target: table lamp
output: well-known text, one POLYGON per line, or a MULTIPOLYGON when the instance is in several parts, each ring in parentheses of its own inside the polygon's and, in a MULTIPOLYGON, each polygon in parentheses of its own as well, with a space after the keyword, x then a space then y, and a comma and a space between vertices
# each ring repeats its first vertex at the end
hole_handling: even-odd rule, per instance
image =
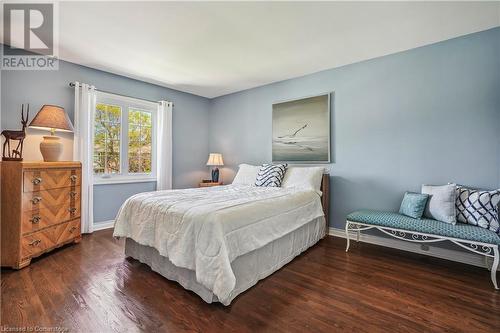
POLYGON ((63 149, 63 145, 60 141, 59 137, 55 136, 55 131, 62 131, 71 132, 73 131, 73 127, 65 110, 61 107, 53 105, 43 105, 42 107, 30 124, 29 127, 44 129, 49 129, 51 136, 43 136, 43 140, 40 144, 40 150, 44 160, 46 162, 58 161, 63 149))
POLYGON ((223 161, 222 154, 218 153, 210 153, 209 156, 208 160, 206 165, 209 166, 215 167, 216 168, 212 168, 211 177, 212 175, 212 182, 218 182, 219 180, 219 170, 216 166, 224 166, 223 161))

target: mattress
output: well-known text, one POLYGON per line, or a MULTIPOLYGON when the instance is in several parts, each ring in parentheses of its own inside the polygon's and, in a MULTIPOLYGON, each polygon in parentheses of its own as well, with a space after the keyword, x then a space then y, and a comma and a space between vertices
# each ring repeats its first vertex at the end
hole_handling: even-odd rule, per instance
POLYGON ((196 278, 196 272, 192 270, 175 266, 168 258, 161 255, 155 248, 137 243, 131 238, 126 238, 125 249, 125 256, 134 258, 147 265, 154 271, 168 279, 177 282, 186 289, 192 291, 201 297, 206 303, 219 302, 228 306, 237 296, 254 285, 260 280, 265 278, 278 270, 304 251, 318 242, 323 236, 325 232, 325 217, 318 217, 295 230, 257 249, 236 258, 231 264, 236 280, 235 288, 231 292, 229 296, 222 301, 210 290, 198 282, 196 278))
POLYGON ((287 188, 277 188, 228 185, 208 188, 160 191, 139 194, 131 197, 123 205, 118 214, 115 224, 114 236, 133 239, 136 243, 154 248, 162 256, 167 258, 174 266, 190 270, 196 273, 196 281, 217 296, 222 304, 228 303, 232 292, 236 287, 236 278, 231 265, 235 259, 260 248, 300 228, 312 220, 324 216, 319 195, 316 191, 287 188))

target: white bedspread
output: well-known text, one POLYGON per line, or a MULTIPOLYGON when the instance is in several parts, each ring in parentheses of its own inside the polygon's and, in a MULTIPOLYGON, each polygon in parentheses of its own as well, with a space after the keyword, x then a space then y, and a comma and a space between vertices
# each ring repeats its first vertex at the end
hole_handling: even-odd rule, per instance
POLYGON ((259 248, 298 228, 323 214, 319 195, 313 191, 302 191, 291 188, 278 188, 256 187, 241 185, 228 185, 207 188, 161 191, 137 194, 128 199, 122 206, 116 218, 114 236, 131 238, 138 243, 156 248, 161 255, 167 257, 176 266, 194 270, 198 282, 214 292, 220 302, 227 305, 229 296, 235 285, 235 278, 230 264, 235 258, 259 248))

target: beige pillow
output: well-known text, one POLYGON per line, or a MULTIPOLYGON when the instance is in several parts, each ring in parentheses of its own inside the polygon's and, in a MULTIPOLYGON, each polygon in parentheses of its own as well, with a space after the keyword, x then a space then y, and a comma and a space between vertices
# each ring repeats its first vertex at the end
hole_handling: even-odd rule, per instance
POLYGON ((285 174, 281 187, 287 188, 294 187, 296 188, 315 191, 321 194, 321 182, 324 171, 324 167, 309 167, 289 166, 285 174))
POLYGON ((449 184, 445 185, 422 185, 421 193, 429 195, 424 213, 424 217, 434 219, 445 223, 456 224, 455 202, 456 196, 456 184, 449 184))
POLYGON ((249 185, 255 185, 256 178, 258 173, 260 169, 260 166, 256 166, 247 164, 239 164, 239 169, 232 183, 232 184, 249 185))

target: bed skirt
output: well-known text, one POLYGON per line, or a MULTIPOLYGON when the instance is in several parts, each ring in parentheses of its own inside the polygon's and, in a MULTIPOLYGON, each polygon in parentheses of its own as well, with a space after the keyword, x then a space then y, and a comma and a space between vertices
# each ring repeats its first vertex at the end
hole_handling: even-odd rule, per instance
MULTIPOLYGON (((270 275, 288 263, 301 253, 319 241, 325 233, 325 217, 319 217, 278 239, 262 247, 237 258, 231 263, 232 268, 236 278, 236 285, 230 296, 227 306, 238 295, 253 286, 260 280, 270 275)), ((178 267, 172 264, 168 258, 160 255, 157 250, 151 247, 138 244, 133 240, 127 237, 125 245, 125 256, 134 258, 147 265, 154 271, 168 279, 177 282, 186 289, 194 292, 202 298, 205 302, 210 303, 219 301, 212 291, 197 282, 195 271, 178 267)))

